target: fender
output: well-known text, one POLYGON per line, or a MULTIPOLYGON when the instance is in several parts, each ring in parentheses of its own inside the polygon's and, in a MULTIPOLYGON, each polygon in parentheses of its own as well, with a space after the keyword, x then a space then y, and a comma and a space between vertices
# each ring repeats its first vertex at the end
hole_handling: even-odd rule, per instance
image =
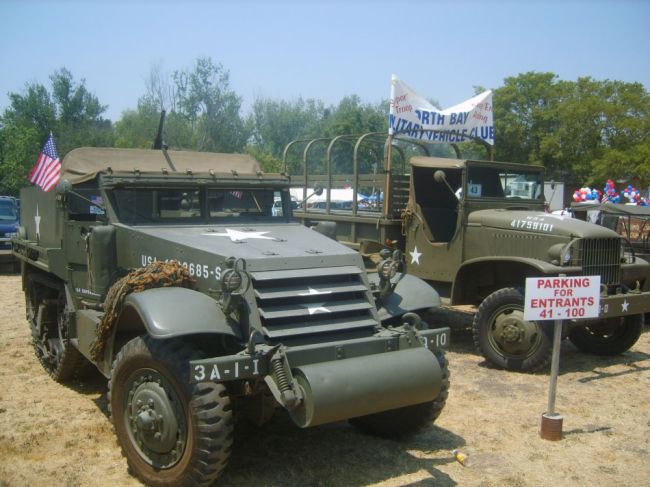
MULTIPOLYGON (((561 273, 572 274, 578 274, 583 270, 577 266, 567 266, 561 267, 542 260, 528 257, 512 256, 487 256, 468 260, 460 266, 455 276, 451 292, 451 305, 468 304, 462 298, 464 278, 465 274, 478 272, 476 268, 482 265, 499 265, 516 264, 522 269, 527 269, 530 276, 555 276, 561 273)), ((515 285, 524 286, 524 280, 515 285)))
MULTIPOLYGON (((436 307, 441 305, 441 300, 439 294, 431 286, 421 279, 408 274, 402 274, 398 278, 394 291, 384 300, 382 307, 378 309, 378 314, 381 321, 394 317, 402 315, 407 312, 421 310, 425 310, 432 307, 436 307)), ((370 282, 374 282, 378 284, 379 278, 377 274, 372 274, 368 276, 370 282)))
POLYGON ((204 333, 229 335, 241 339, 238 329, 234 325, 224 314, 216 301, 208 296, 196 291, 179 287, 165 287, 149 289, 138 293, 129 294, 125 299, 123 307, 123 313, 133 310, 139 315, 148 333, 155 338, 169 338, 183 335, 204 333))

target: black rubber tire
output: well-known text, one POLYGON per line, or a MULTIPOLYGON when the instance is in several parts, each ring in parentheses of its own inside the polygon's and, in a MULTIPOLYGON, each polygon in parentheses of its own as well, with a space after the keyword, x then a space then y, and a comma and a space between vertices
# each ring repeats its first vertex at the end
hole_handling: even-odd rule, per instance
POLYGON ((25 291, 26 305, 26 316, 30 326, 34 351, 42 366, 55 381, 62 383, 69 381, 88 369, 89 363, 86 359, 72 344, 64 331, 68 327, 60 320, 65 320, 66 299, 64 290, 62 286, 50 286, 28 277, 25 291), (43 308, 41 321, 44 325, 44 329, 39 329, 37 325, 37 315, 40 304, 49 303, 43 308))
POLYGON ((643 330, 644 322, 643 314, 620 317, 610 318, 591 325, 572 328, 569 337, 570 341, 579 349, 584 352, 608 356, 620 354, 630 349, 638 340, 643 330))
POLYGON ((412 435, 433 423, 440 415, 446 403, 450 382, 450 374, 447 360, 443 351, 436 351, 435 355, 441 367, 442 377, 440 392, 433 401, 382 412, 350 419, 349 423, 365 433, 389 439, 401 438, 412 435))
POLYGON ((515 371, 534 372, 547 368, 552 354, 552 339, 553 327, 523 320, 524 298, 524 291, 519 288, 503 288, 491 294, 481 303, 472 323, 474 343, 477 350, 489 363, 499 368, 515 371), (516 312, 517 318, 513 320, 534 331, 516 347, 525 347, 527 342, 530 346, 522 352, 507 350, 505 346, 500 345, 499 341, 496 337, 497 320, 510 316, 514 317, 516 312))
MULTIPOLYGON (((230 398, 223 384, 211 383, 190 384, 189 359, 201 358, 201 354, 180 340, 156 340, 145 336, 135 338, 127 343, 120 351, 113 362, 108 394, 109 409, 119 443, 133 474, 145 483, 154 486, 186 486, 209 485, 218 477, 225 467, 230 454, 233 438, 233 418, 230 398), (129 419, 128 409, 131 399, 137 397, 139 387, 145 383, 149 387, 163 387, 168 403, 174 407, 174 422, 182 425, 175 430, 177 457, 170 454, 171 460, 166 464, 161 463, 167 452, 149 454, 146 450, 148 446, 136 445, 135 434, 142 440, 146 433, 140 434, 135 426, 126 426, 129 419)), ((162 423, 169 424, 167 417, 162 423)))

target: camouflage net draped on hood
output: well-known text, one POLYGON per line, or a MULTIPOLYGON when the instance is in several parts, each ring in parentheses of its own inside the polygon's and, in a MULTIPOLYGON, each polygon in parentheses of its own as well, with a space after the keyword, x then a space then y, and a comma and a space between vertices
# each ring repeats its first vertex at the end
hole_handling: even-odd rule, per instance
POLYGON ((143 268, 136 269, 117 281, 110 289, 104 303, 104 315, 97 330, 97 336, 91 348, 91 355, 94 360, 98 361, 102 360, 106 344, 121 313, 124 300, 128 294, 153 288, 168 287, 179 287, 192 288, 195 281, 190 275, 188 270, 177 261, 163 262, 155 261, 143 268))

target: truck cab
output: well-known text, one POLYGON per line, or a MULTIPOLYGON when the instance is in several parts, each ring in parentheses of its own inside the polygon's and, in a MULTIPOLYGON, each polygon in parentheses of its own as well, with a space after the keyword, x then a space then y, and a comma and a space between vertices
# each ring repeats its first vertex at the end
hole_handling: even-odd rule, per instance
POLYGON ((592 320, 566 320, 564 334, 582 351, 607 355, 625 352, 636 342, 642 330, 644 313, 650 310, 650 264, 636 255, 628 240, 607 228, 545 211, 543 168, 539 166, 479 159, 462 159, 458 148, 448 157, 435 156, 440 150, 424 143, 376 133, 290 143, 285 151, 286 170, 297 169, 293 184, 309 187, 319 183, 330 192, 344 184, 352 188, 351 211, 342 211, 327 203, 324 208, 305 208, 295 213, 307 224, 329 221, 336 225, 336 238, 367 256, 383 248, 397 248, 403 252, 403 267, 406 272, 430 282, 452 309, 470 310, 474 315, 473 332, 476 348, 492 365, 511 370, 533 371, 546 368, 551 356, 550 327, 523 319, 525 281, 528 277, 598 275, 601 283, 600 318, 592 320), (372 209, 361 206, 358 196, 372 194, 380 204, 372 209), (303 147, 302 158, 290 157, 297 147, 303 147), (327 147, 319 152, 318 145, 327 147))

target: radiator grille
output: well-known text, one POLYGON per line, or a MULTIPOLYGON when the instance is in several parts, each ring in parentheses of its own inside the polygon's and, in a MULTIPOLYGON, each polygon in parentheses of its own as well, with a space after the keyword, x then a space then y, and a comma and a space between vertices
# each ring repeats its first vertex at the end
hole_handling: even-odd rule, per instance
POLYGON ((583 275, 599 275, 601 278, 601 283, 609 285, 620 283, 620 267, 621 243, 619 238, 608 238, 606 239, 580 239, 574 248, 577 250, 573 260, 574 265, 578 265, 582 267, 583 275))
POLYGON ((263 272, 252 273, 254 291, 263 329, 269 343, 293 343, 313 340, 313 335, 319 335, 319 341, 333 341, 371 335, 379 324, 373 315, 374 304, 361 277, 362 270, 352 265, 334 268, 263 272))

